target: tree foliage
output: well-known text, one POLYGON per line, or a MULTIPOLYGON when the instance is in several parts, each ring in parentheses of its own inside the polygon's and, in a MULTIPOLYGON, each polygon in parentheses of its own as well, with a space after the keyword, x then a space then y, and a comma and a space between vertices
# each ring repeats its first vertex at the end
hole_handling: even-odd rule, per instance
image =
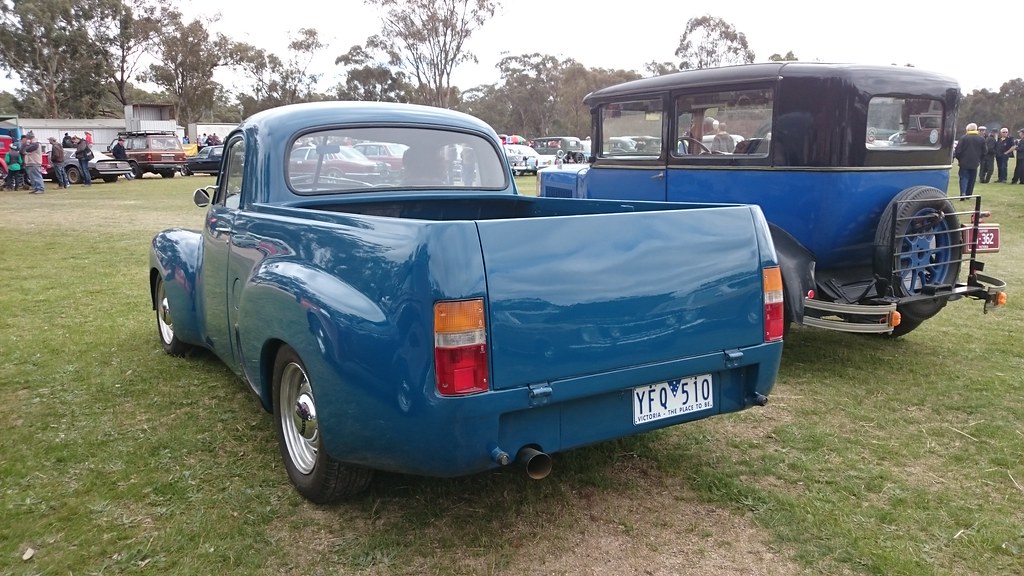
POLYGON ((36 115, 47 118, 96 116, 105 91, 103 80, 109 76, 110 63, 104 50, 96 49, 111 42, 110 24, 121 4, 119 0, 96 0, 89 2, 75 2, 71 0, 14 0, 0 3, 0 19, 4 32, 0 37, 0 67, 19 78, 23 87, 18 93, 18 113, 36 115))
POLYGON ((206 24, 197 18, 186 24, 179 18, 172 18, 164 22, 163 30, 156 40, 155 49, 158 62, 149 66, 148 70, 139 76, 145 81, 150 81, 162 88, 176 100, 178 124, 186 126, 203 118, 204 114, 211 118, 216 94, 220 87, 213 80, 214 71, 228 62, 229 40, 222 34, 211 36, 206 24), (201 39, 204 49, 197 49, 193 42, 181 41, 191 39, 201 39))
POLYGON ((413 95, 413 89, 403 72, 394 70, 386 64, 375 62, 371 54, 364 47, 355 45, 348 52, 336 58, 335 64, 346 68, 345 80, 334 87, 335 97, 341 100, 382 101, 393 102, 410 102, 413 95))
POLYGON ((793 61, 798 61, 798 59, 792 51, 788 51, 784 56, 777 53, 772 54, 769 58, 769 60, 774 62, 793 61))
POLYGON ((701 69, 736 64, 752 63, 755 58, 754 52, 750 50, 745 35, 737 31, 734 26, 720 18, 706 15, 688 20, 675 54, 681 60, 679 69, 701 69))
POLYGON ((367 47, 373 50, 379 49, 388 55, 390 64, 409 74, 416 91, 414 96, 417 102, 448 108, 453 100, 451 89, 451 74, 459 64, 477 61, 475 56, 465 48, 466 41, 493 16, 499 4, 496 0, 365 0, 367 4, 375 6, 383 11, 381 32, 367 39, 367 47))
POLYGON ((960 106, 957 130, 962 131, 965 125, 970 122, 974 122, 980 125, 984 125, 991 131, 996 131, 1003 126, 1009 128, 1014 138, 1017 129, 1024 128, 1024 79, 1018 78, 1003 83, 997 93, 986 89, 976 90, 962 99, 960 106))
POLYGON ((129 0, 123 3, 119 2, 114 11, 114 26, 109 44, 105 45, 111 65, 110 72, 111 85, 108 90, 122 106, 132 103, 129 97, 129 84, 137 74, 140 60, 150 49, 158 35, 162 18, 180 19, 180 15, 171 9, 164 14, 149 0, 129 0))
POLYGON ((310 72, 310 65, 317 53, 326 48, 315 29, 305 28, 299 30, 298 35, 290 38, 288 60, 284 61, 276 55, 246 43, 229 43, 225 62, 236 68, 252 83, 248 92, 239 94, 237 98, 243 117, 256 112, 278 106, 321 99, 315 88, 323 74, 310 72))

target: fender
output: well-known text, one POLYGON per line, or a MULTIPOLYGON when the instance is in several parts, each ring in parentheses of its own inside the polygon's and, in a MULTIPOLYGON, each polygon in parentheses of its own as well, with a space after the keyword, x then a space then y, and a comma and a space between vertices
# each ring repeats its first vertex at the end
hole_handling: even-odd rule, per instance
POLYGON ((783 279, 784 295, 784 302, 787 316, 794 322, 798 324, 802 323, 804 314, 804 299, 810 290, 815 289, 815 259, 812 253, 808 250, 790 234, 781 228, 769 223, 769 227, 783 279))
MULTIPOLYGON (((272 366, 278 343, 286 343, 294 349, 304 351, 302 358, 309 372, 325 374, 347 374, 343 382, 334 382, 330 389, 317 392, 326 404, 341 394, 351 399, 352 387, 374 386, 373 379, 388 379, 390 352, 399 346, 397 329, 393 318, 375 302, 335 275, 296 261, 269 260, 262 263, 242 288, 236 319, 232 329, 238 342, 243 370, 267 410, 272 410, 272 366)), ((334 379, 322 377, 313 380, 324 382, 334 379)))
POLYGON ((156 310, 155 293, 156 278, 162 278, 165 285, 165 292, 174 313, 174 327, 176 336, 184 342, 205 348, 202 325, 199 319, 199 314, 196 297, 197 277, 197 269, 202 256, 202 235, 198 231, 179 228, 173 228, 161 232, 153 238, 150 253, 150 290, 152 310, 156 310))

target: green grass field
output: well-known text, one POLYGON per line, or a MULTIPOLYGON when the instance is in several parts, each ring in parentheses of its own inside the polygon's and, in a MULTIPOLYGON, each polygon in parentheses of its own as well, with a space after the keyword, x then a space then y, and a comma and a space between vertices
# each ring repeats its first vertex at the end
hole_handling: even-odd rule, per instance
MULTIPOLYGON (((180 360, 162 354, 146 287, 149 241, 162 227, 199 227, 204 212, 192 204, 190 192, 213 178, 180 177, 48 190, 46 195, 0 192, 0 574, 714 574, 1020 574, 1024 572, 1024 366, 1022 358, 1024 186, 980 185, 978 191, 1002 228, 1002 252, 984 257, 987 272, 1010 282, 1008 307, 985 316, 978 301, 954 301, 937 317, 897 341, 796 327, 788 338, 779 380, 768 406, 557 455, 551 477, 536 483, 514 468, 457 479, 436 479, 380 474, 364 496, 330 507, 311 506, 292 489, 279 461, 272 423, 245 384, 209 355, 180 360)), ((523 192, 533 194, 534 178, 521 178, 523 192)))

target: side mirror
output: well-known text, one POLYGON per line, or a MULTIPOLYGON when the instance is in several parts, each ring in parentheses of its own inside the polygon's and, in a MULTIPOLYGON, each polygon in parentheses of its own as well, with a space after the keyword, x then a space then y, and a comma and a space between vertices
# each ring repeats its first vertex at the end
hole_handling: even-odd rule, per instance
POLYGON ((209 205, 211 201, 210 191, 209 189, 214 187, 207 187, 196 189, 193 196, 193 200, 195 204, 199 207, 205 207, 209 205))

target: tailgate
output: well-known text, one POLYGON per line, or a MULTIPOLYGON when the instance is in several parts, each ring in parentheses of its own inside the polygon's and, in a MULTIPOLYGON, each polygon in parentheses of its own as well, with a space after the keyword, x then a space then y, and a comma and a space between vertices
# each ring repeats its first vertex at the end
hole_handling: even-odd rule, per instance
POLYGON ((763 343, 762 271, 755 224, 749 207, 738 206, 659 211, 481 221, 477 222, 484 257, 489 305, 489 336, 493 389, 503 389, 738 348, 763 343))

